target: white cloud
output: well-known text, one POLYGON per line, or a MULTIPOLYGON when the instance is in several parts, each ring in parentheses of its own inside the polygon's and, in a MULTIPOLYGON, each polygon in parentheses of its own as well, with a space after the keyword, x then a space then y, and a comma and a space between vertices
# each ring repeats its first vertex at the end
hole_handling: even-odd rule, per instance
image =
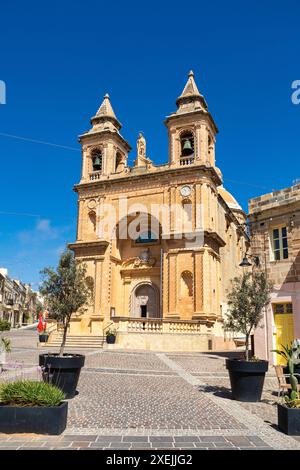
POLYGON ((46 241, 58 239, 68 228, 64 227, 52 227, 50 219, 41 219, 37 221, 35 227, 31 230, 27 230, 19 232, 17 236, 20 242, 26 244, 30 243, 31 244, 38 244, 43 241, 46 241))

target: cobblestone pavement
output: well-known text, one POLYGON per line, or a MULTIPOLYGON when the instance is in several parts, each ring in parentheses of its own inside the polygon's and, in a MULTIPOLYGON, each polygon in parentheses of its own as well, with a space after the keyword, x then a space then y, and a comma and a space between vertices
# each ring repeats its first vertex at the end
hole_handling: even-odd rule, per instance
MULTIPOLYGON (((158 353, 135 351, 105 350, 81 350, 86 356, 86 363, 80 377, 77 396, 69 402, 68 424, 65 432, 60 436, 14 435, 0 435, 0 449, 90 449, 233 449, 300 449, 300 442, 279 432, 276 428, 277 423, 276 408, 276 380, 271 371, 266 379, 261 403, 242 403, 231 400, 229 382, 222 355, 205 353, 158 353)), ((13 345, 13 351, 7 361, 22 363, 18 370, 22 371, 22 376, 37 377, 38 354, 46 349, 38 349, 34 332, 25 331, 9 332, 13 345)), ((12 370, 0 375, 0 381, 16 375, 16 371, 12 370)))

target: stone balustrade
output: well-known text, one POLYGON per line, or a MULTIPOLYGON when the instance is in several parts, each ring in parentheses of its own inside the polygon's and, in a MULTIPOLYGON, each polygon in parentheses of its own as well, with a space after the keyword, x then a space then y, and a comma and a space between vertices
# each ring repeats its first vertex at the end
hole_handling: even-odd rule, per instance
POLYGON ((149 319, 145 318, 129 319, 122 318, 118 323, 118 332, 137 333, 158 333, 181 334, 201 334, 201 326, 198 322, 192 321, 171 321, 159 319, 149 319))
POLYGON ((137 319, 139 320, 129 320, 127 323, 127 332, 135 332, 140 333, 144 332, 151 333, 151 332, 156 333, 161 333, 162 331, 162 322, 159 320, 137 319))
POLYGON ((194 158, 193 156, 189 156, 187 157, 181 157, 180 160, 180 165, 182 166, 189 165, 194 163, 194 158))
POLYGON ((94 172, 90 174, 90 179, 91 181, 95 180, 99 180, 101 176, 102 172, 101 174, 101 171, 97 172, 94 172))

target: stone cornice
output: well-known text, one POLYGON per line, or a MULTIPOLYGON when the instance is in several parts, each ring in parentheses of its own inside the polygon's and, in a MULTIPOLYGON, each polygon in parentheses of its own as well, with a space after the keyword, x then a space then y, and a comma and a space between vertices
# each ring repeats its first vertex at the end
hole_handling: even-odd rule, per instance
POLYGON ((94 137, 100 137, 98 136, 104 137, 104 138, 108 136, 115 140, 115 138, 118 140, 123 144, 129 153, 132 149, 128 142, 124 139, 122 135, 116 132, 114 132, 110 130, 100 130, 102 131, 88 132, 83 134, 78 137, 79 144, 80 143, 84 145, 85 141, 93 140, 94 137))
POLYGON ((209 177, 213 182, 217 186, 222 184, 221 178, 213 166, 209 167, 205 165, 197 165, 193 164, 193 165, 181 167, 172 167, 164 168, 161 170, 145 172, 146 173, 133 174, 127 173, 126 176, 110 179, 89 181, 80 183, 74 186, 74 191, 78 192, 82 190, 91 189, 94 191, 101 189, 105 190, 109 186, 117 185, 136 181, 140 182, 145 180, 158 179, 161 187, 162 183, 161 177, 164 176, 166 179, 166 186, 170 186, 170 177, 187 175, 188 177, 191 174, 194 180, 196 171, 202 172, 202 175, 197 176, 207 176, 209 173, 209 177))
POLYGON ((182 118, 186 120, 186 118, 190 117, 201 116, 202 120, 204 117, 204 121, 206 118, 210 123, 212 125, 213 131, 217 134, 219 131, 215 122, 210 112, 209 111, 199 110, 195 110, 188 112, 184 113, 180 113, 176 114, 176 112, 168 116, 167 117, 164 122, 167 127, 168 127, 168 123, 172 121, 180 121, 182 118))

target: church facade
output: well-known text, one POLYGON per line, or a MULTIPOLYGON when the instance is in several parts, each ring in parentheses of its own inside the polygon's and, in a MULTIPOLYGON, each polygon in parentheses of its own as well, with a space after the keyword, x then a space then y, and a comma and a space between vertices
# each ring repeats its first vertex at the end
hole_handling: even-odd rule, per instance
POLYGON ((197 88, 192 71, 183 90, 176 102, 177 110, 164 120, 168 131, 169 153, 167 162, 156 166, 147 155, 145 137, 140 133, 137 142, 136 160, 131 168, 127 163, 130 146, 120 133, 121 125, 114 112, 108 94, 104 99, 97 113, 91 120, 92 129, 80 136, 82 148, 82 173, 80 181, 75 187, 78 197, 78 220, 76 241, 70 245, 77 259, 87 265, 87 280, 92 292, 92 299, 83 315, 73 315, 69 335, 104 335, 108 328, 117 330, 116 347, 127 348, 172 351, 200 351, 232 348, 235 342, 224 332, 223 322, 227 307, 226 292, 233 277, 241 274, 239 264, 249 244, 245 228, 246 215, 233 197, 222 185, 222 174, 215 164, 215 144, 218 130, 204 98, 197 88))

